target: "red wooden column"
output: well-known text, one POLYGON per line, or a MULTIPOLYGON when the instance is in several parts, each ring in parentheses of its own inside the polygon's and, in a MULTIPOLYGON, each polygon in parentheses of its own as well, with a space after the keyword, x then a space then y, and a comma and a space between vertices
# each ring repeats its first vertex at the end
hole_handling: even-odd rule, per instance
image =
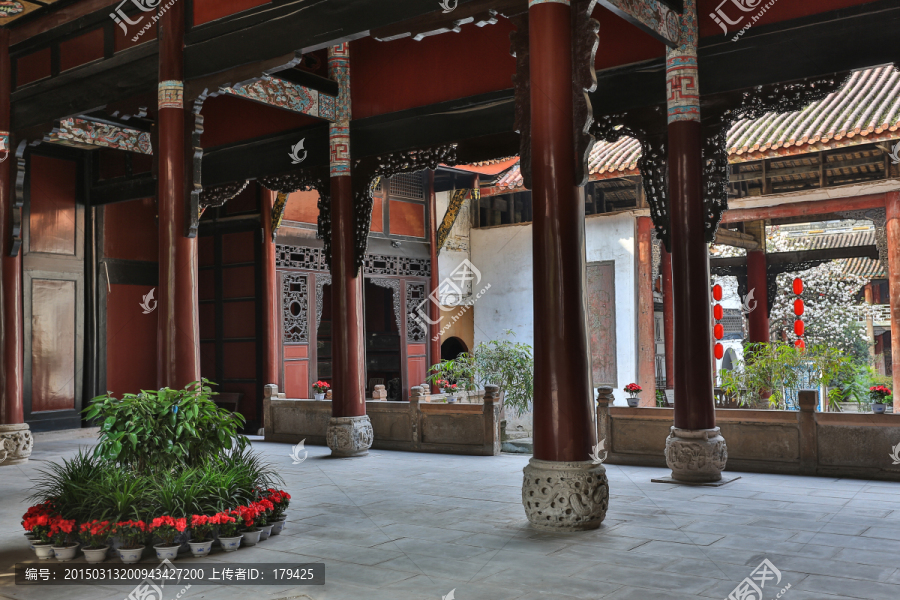
POLYGON ((276 192, 262 188, 262 200, 261 215, 264 230, 262 254, 262 278, 263 296, 262 300, 263 324, 263 385, 273 384, 277 386, 280 380, 280 336, 279 327, 280 321, 278 313, 279 306, 278 283, 275 263, 276 259, 276 246, 274 236, 272 218, 274 204, 277 196, 276 192))
POLYGON ((370 421, 366 415, 365 394, 365 352, 363 303, 363 272, 356 267, 354 233, 356 212, 354 206, 351 179, 349 137, 350 109, 349 42, 329 48, 328 55, 329 76, 339 82, 339 97, 336 104, 336 122, 330 126, 331 180, 331 212, 332 234, 331 247, 333 358, 332 416, 327 432, 327 442, 333 456, 340 457, 361 456, 367 454, 373 440, 373 432, 370 421))
MULTIPOLYGON (((886 214, 886 233, 888 248, 889 274, 889 296, 891 320, 891 337, 893 390, 900 390, 900 192, 895 191, 887 193, 885 198, 886 214)), ((894 413, 900 412, 900 393, 894 393, 894 413)))
POLYGON ((662 248, 661 266, 662 274, 663 301, 664 338, 665 354, 666 388, 674 390, 675 382, 674 351, 674 306, 672 276, 672 262, 671 255, 666 249, 662 248))
POLYGON ((748 290, 752 292, 756 305, 752 312, 748 316, 748 338, 751 343, 768 343, 770 339, 770 329, 768 303, 768 294, 767 261, 765 248, 766 238, 764 221, 758 221, 749 225, 745 232, 753 234, 762 248, 758 250, 748 250, 747 257, 748 290))
POLYGON ((24 423, 24 343, 21 256, 20 250, 11 256, 13 211, 13 165, 16 160, 10 140, 12 75, 9 48, 10 29, 4 27, 0 32, 0 157, 5 159, 0 165, 0 244, 2 277, 0 281, 0 324, 2 328, 0 370, 2 377, 2 399, 0 415, 0 466, 10 465, 25 462, 32 452, 33 441, 28 425, 24 423), (9 442, 12 452, 4 451, 5 442, 9 442))
POLYGON ((674 480, 698 482, 719 481, 725 465, 725 442, 716 426, 713 384, 709 257, 705 234, 705 213, 701 189, 702 169, 700 112, 696 43, 698 38, 696 0, 685 0, 682 20, 681 47, 667 50, 668 137, 672 264, 674 297, 675 423, 667 440, 666 457, 674 480))
MULTIPOLYGON (((435 298, 440 299, 438 292, 440 281, 440 275, 438 258, 437 233, 438 224, 437 222, 436 195, 434 191, 434 171, 429 171, 428 179, 429 185, 429 202, 428 211, 430 255, 431 259, 431 270, 430 285, 435 298)), ((429 302, 430 310, 429 338, 430 364, 437 364, 441 358, 441 344, 440 337, 441 321, 441 308, 434 302, 429 302)), ((441 391, 436 384, 431 384, 431 393, 437 393, 441 391)))
POLYGON ((160 237, 157 382, 159 387, 181 388, 200 379, 197 269, 198 263, 196 238, 186 238, 185 115, 183 100, 185 2, 175 2, 161 15, 160 26, 158 98, 159 102, 158 167, 158 201, 160 237))
POLYGON ((533 228, 534 336, 534 456, 525 469, 523 501, 531 525, 561 531, 597 528, 605 516, 609 496, 604 468, 591 462, 590 454, 597 440, 586 317, 584 206, 584 190, 576 186, 573 92, 572 12, 568 1, 529 1, 529 31, 533 228), (579 496, 586 504, 576 513, 564 502, 554 502, 554 497, 568 498, 579 485, 579 496))
POLYGON ((653 246, 652 239, 653 225, 650 217, 637 217, 637 254, 638 262, 637 275, 638 297, 638 383, 643 389, 640 398, 640 407, 656 407, 655 394, 655 366, 656 344, 654 332, 654 309, 652 273, 653 269, 653 246))

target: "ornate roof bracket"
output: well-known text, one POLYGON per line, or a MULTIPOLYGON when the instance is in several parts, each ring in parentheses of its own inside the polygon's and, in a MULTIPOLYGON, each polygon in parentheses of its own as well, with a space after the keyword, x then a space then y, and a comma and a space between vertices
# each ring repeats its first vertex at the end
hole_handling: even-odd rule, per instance
POLYGON ((229 201, 245 190, 249 183, 249 179, 244 181, 234 182, 208 188, 204 190, 200 193, 199 207, 201 213, 209 208, 219 208, 225 205, 229 201))
POLYGON ((272 234, 274 239, 280 226, 287 200, 287 195, 301 191, 317 191, 319 196, 318 205, 319 212, 317 237, 324 239, 326 262, 330 269, 331 245, 330 183, 328 164, 318 167, 305 169, 283 174, 265 176, 259 179, 258 183, 267 189, 280 193, 273 211, 272 234))
POLYGON ((662 107, 655 107, 652 113, 640 118, 630 113, 609 115, 602 117, 591 126, 591 132, 597 139, 613 143, 626 136, 636 138, 641 145, 641 155, 638 161, 644 192, 650 207, 651 217, 655 227, 657 236, 669 251, 670 247, 669 233, 670 229, 670 221, 668 203, 668 175, 666 114, 662 107))
POLYGON ((510 55, 516 58, 516 71, 513 77, 515 105, 514 130, 520 134, 520 170, 525 188, 532 189, 531 150, 530 91, 530 69, 528 12, 509 18, 516 29, 510 33, 510 55))
POLYGON ((575 152, 575 182, 577 186, 584 186, 589 180, 589 156, 596 140, 590 133, 590 128, 594 121, 593 109, 588 93, 597 90, 597 79, 595 67, 595 57, 599 42, 599 22, 590 16, 596 4, 597 0, 573 0, 571 7, 573 43, 572 51, 573 77, 573 105, 575 152))
POLYGON ((190 109, 189 114, 193 115, 194 125, 191 135, 192 169, 191 178, 190 195, 187 199, 186 229, 185 236, 189 238, 196 238, 198 234, 199 221, 204 209, 201 202, 201 195, 203 191, 202 182, 202 164, 204 152, 201 139, 204 132, 204 117, 201 113, 204 103, 208 96, 205 92, 189 103, 190 109))
POLYGON ((839 89, 849 75, 845 77, 827 77, 811 78, 797 82, 781 83, 755 87, 742 93, 729 105, 702 106, 703 162, 702 187, 706 217, 706 238, 709 243, 713 242, 722 216, 728 205, 728 187, 729 175, 727 133, 739 120, 758 118, 769 112, 785 113, 797 111, 839 89))
POLYGON ((633 0, 600 0, 600 4, 612 12, 672 48, 679 46, 681 30, 681 15, 661 1, 633 0))
POLYGON ((27 172, 27 160, 24 155, 29 144, 26 140, 20 141, 16 150, 15 179, 11 210, 11 227, 10 246, 8 250, 8 256, 14 257, 18 255, 22 245, 23 237, 23 209, 25 201, 25 183, 27 172))

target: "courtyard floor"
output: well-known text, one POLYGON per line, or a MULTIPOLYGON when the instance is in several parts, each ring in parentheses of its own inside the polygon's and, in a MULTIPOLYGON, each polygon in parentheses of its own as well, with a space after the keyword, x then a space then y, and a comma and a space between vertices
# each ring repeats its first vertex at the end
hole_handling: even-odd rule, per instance
MULTIPOLYGON (((178 558, 179 567, 194 562, 288 563, 325 562, 326 586, 192 586, 181 599, 362 600, 515 600, 560 599, 649 600, 724 599, 766 559, 780 572, 781 580, 766 580, 762 599, 809 600, 845 599, 896 600, 900 593, 900 483, 751 474, 718 489, 650 483, 650 478, 669 474, 661 469, 607 466, 611 493, 608 517, 600 530, 573 534, 545 534, 529 528, 521 504, 521 479, 528 456, 470 457, 374 451, 366 458, 337 460, 328 458, 328 448, 309 447, 307 460, 294 466, 289 444, 253 443, 280 470, 293 497, 284 534, 233 554, 215 553, 206 559, 178 558)), ((134 586, 86 586, 18 587, 13 584, 12 564, 36 561, 23 536, 20 523, 29 489, 48 462, 68 457, 91 440, 37 442, 32 460, 25 465, 0 467, 0 598, 47 600, 126 599, 134 586)))

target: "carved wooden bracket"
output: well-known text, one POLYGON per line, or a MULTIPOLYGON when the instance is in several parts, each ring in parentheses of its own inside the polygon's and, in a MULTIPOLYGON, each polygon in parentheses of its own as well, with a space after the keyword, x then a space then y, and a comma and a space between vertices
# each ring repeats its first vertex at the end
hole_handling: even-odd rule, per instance
POLYGON ((185 238, 197 238, 200 217, 204 209, 201 202, 202 184, 202 168, 203 150, 201 139, 204 132, 204 118, 201 113, 204 102, 208 97, 208 93, 204 92, 190 104, 190 112, 193 116, 194 122, 191 138, 192 163, 190 189, 190 195, 186 203, 186 221, 185 238))
POLYGON ((317 191, 319 195, 318 206, 319 212, 318 219, 318 237, 324 240, 326 263, 330 269, 331 259, 331 243, 330 188, 329 165, 305 169, 279 175, 273 175, 262 177, 257 181, 264 187, 280 194, 284 194, 284 203, 280 212, 273 209, 273 220, 272 229, 273 241, 282 218, 288 195, 300 191, 317 191), (277 226, 275 222, 276 214, 278 218, 277 226))
POLYGON ((516 29, 510 33, 510 39, 511 45, 510 54, 516 58, 516 71, 513 77, 515 105, 515 115, 514 128, 520 135, 520 169, 523 179, 523 184, 526 189, 532 189, 531 150, 530 79, 529 31, 528 12, 509 18, 516 29))
POLYGON ((25 152, 28 146, 27 140, 23 140, 19 142, 15 155, 16 159, 16 170, 14 190, 11 207, 11 223, 9 256, 14 257, 18 255, 22 245, 23 237, 23 209, 25 201, 25 183, 27 172, 27 161, 25 157, 25 152))
POLYGON ((226 202, 232 199, 244 191, 250 182, 246 180, 224 184, 202 190, 200 194, 199 206, 201 213, 209 208, 218 208, 224 206, 226 202))
POLYGON ((577 186, 585 186, 589 177, 589 156, 596 139, 589 132, 594 120, 593 109, 588 94, 597 89, 597 80, 595 66, 595 57, 599 42, 599 22, 590 16, 598 0, 573 0, 571 6, 573 44, 572 48, 573 80, 573 105, 575 152, 575 182, 577 186))

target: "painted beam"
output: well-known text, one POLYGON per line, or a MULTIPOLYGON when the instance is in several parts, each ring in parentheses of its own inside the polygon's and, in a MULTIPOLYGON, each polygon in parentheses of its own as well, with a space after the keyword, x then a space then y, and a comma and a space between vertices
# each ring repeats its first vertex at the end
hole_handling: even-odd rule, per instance
POLYGON ((323 93, 315 89, 299 85, 274 77, 265 77, 250 84, 232 87, 221 88, 220 93, 231 95, 274 107, 299 113, 333 122, 335 121, 335 114, 336 96, 323 93))
POLYGON ((680 44, 680 14, 661 2, 654 0, 599 0, 599 4, 672 48, 680 44))
POLYGON ((798 202, 782 205, 726 210, 721 223, 730 223, 793 217, 797 216, 826 214, 843 211, 885 207, 885 194, 871 194, 854 197, 798 202))
POLYGON ((43 138, 45 142, 86 149, 95 149, 101 147, 150 155, 153 154, 150 133, 80 118, 61 119, 58 127, 43 138))

